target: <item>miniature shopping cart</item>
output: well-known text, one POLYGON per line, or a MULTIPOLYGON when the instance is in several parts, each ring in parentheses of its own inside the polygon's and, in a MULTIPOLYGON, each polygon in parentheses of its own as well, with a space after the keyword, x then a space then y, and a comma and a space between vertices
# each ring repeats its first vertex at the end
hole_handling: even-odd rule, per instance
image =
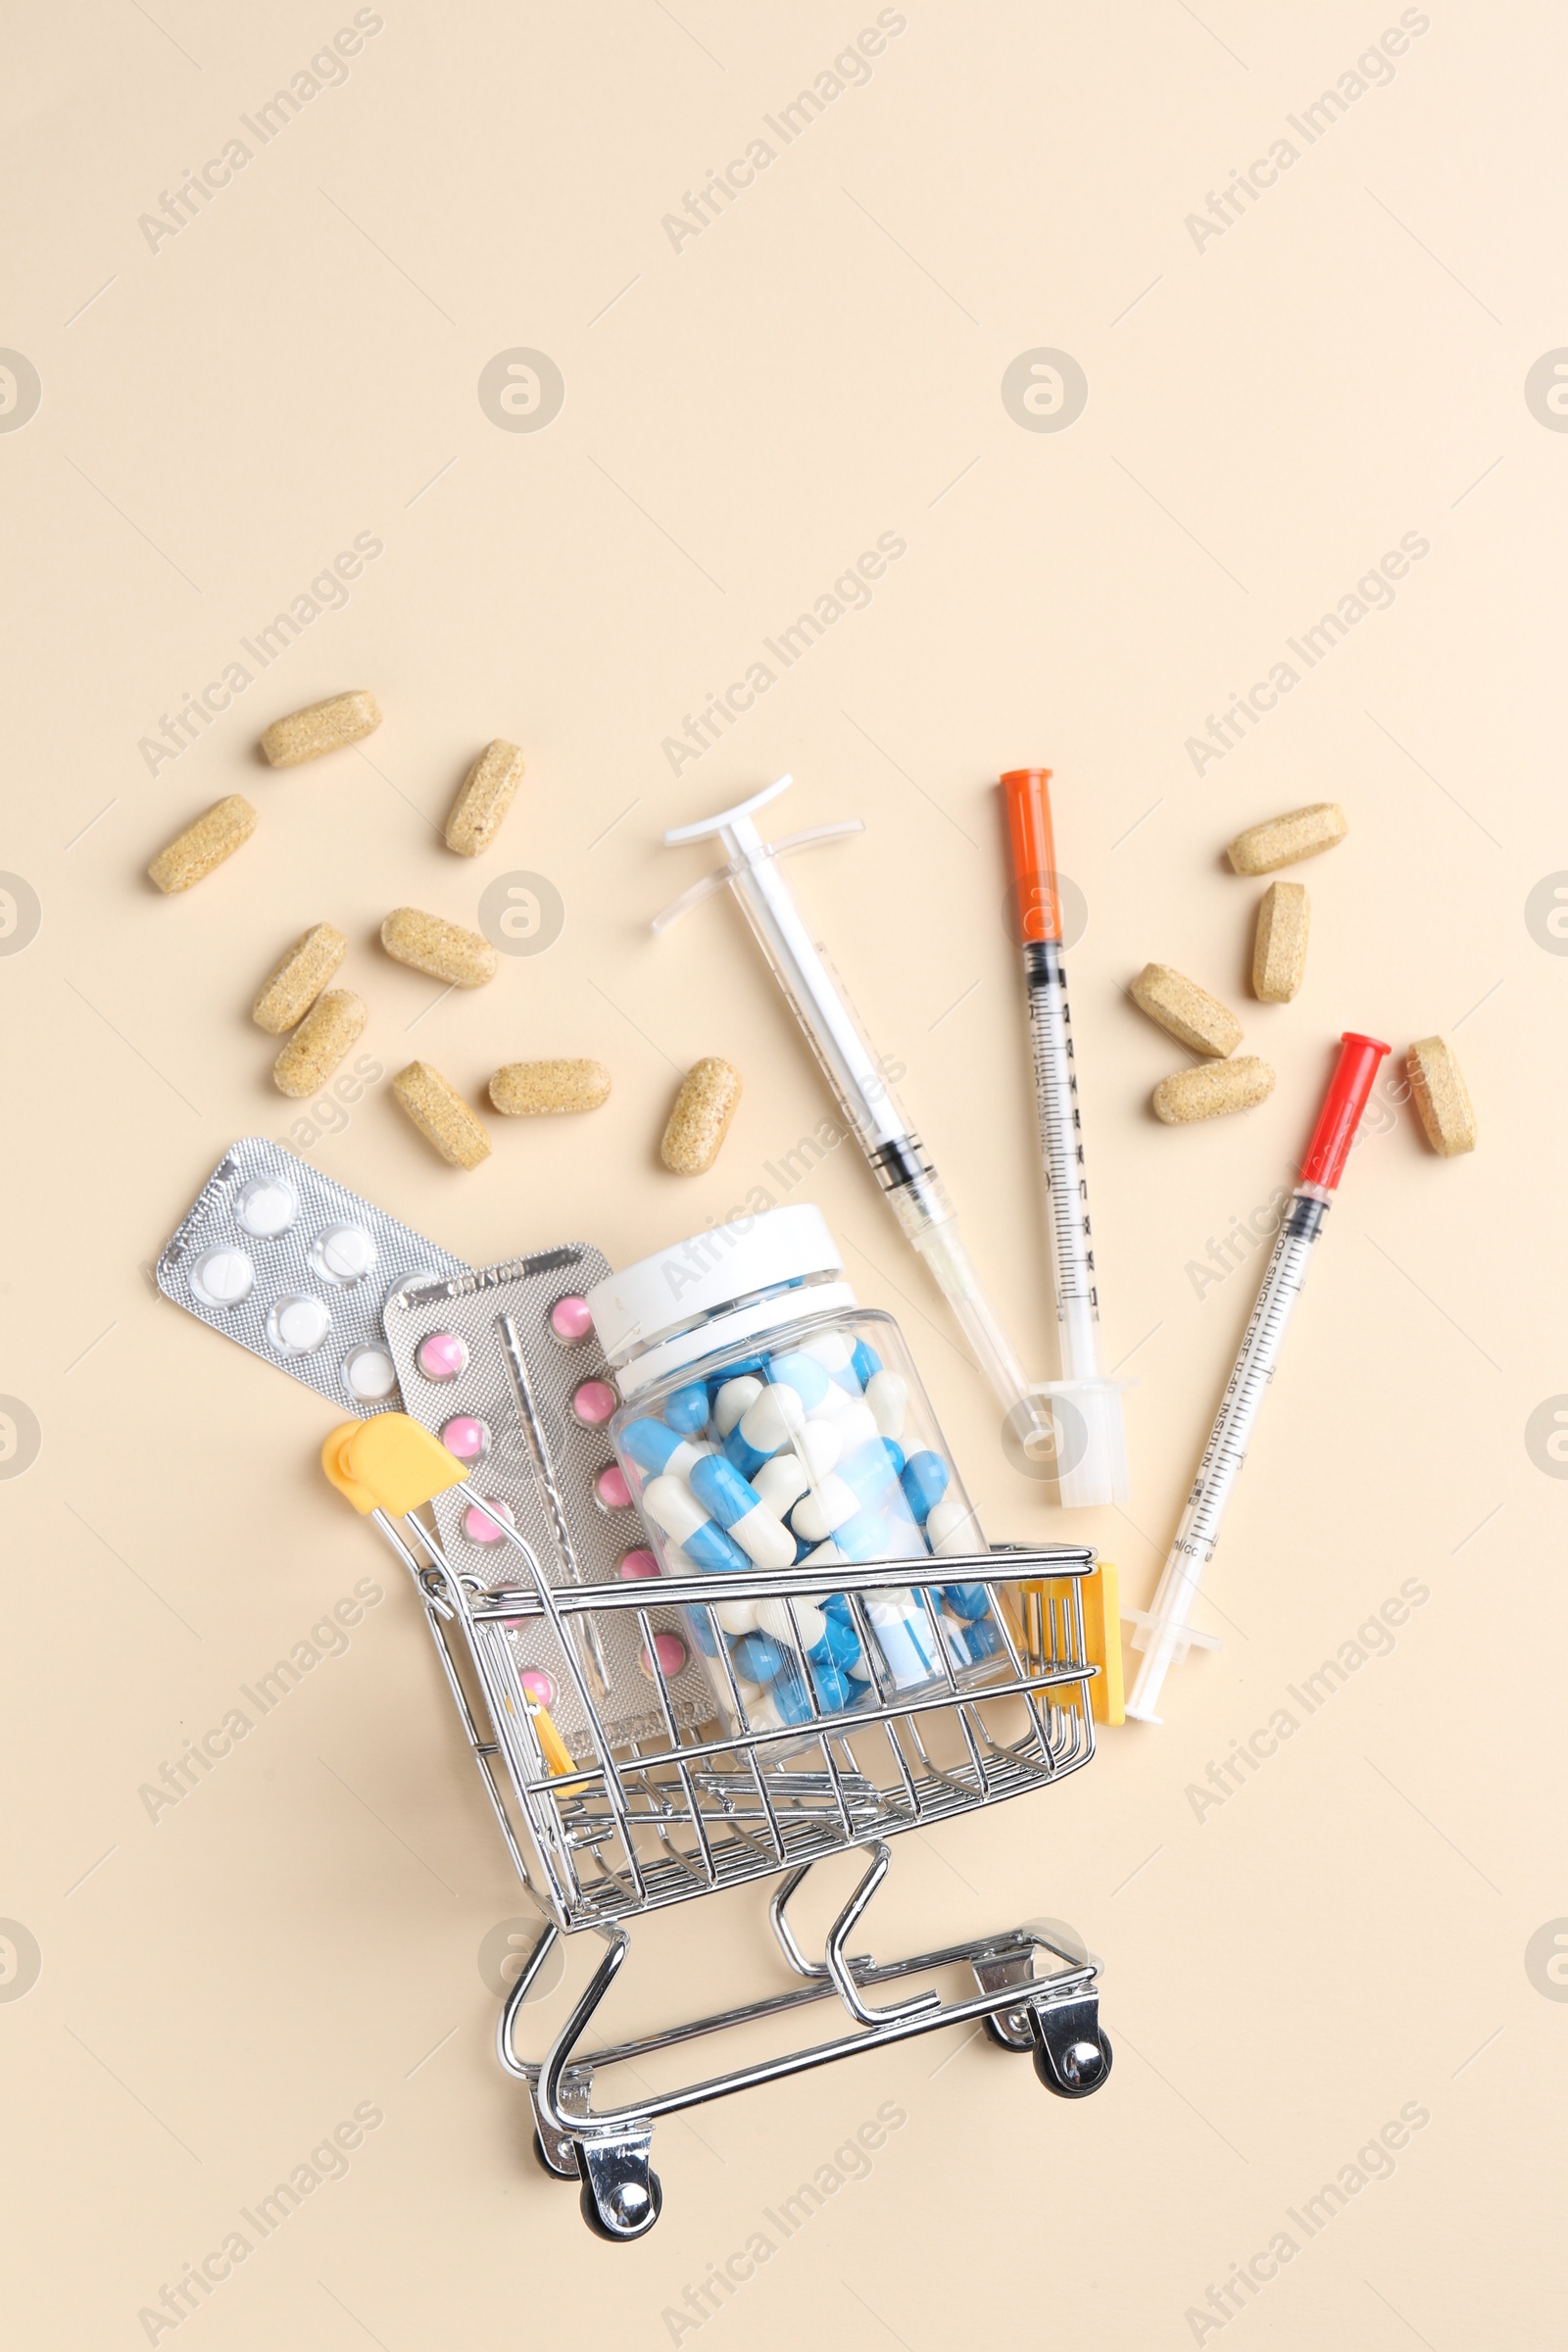
MULTIPOLYGON (((729 2093, 949 2026, 980 2027, 1002 2049, 1032 2054, 1041 2083, 1062 2098, 1086 2097, 1107 2079, 1112 2051, 1099 2024, 1095 1964, 1030 1925, 884 1964, 849 1952, 849 1941, 890 1868, 890 1838, 1055 1783, 1090 1760, 1104 1602, 1093 1552, 1077 1546, 1002 1546, 961 1556, 741 1572, 722 1578, 722 1599, 801 1603, 842 1593, 857 1616, 894 1582, 929 1614, 941 1672, 923 1690, 834 1714, 807 1687, 809 1719, 758 1733, 680 1721, 661 1669, 657 1625, 676 1606, 697 1622, 715 1604, 715 1579, 703 1575, 573 1588, 552 1584, 524 1537, 503 1528, 516 1581, 490 1585, 460 1570, 403 1494, 335 1476, 410 1570, 514 1864, 541 1916, 541 1934, 505 2001, 497 2034, 500 2063, 531 2095, 537 2159, 553 2179, 579 2181, 583 2219, 602 2238, 627 2243, 654 2227, 663 2196, 649 2160, 655 2122, 729 2093), (758 2001, 594 2050, 580 2044, 627 1956, 632 1918, 763 1878, 774 1880, 767 1918, 796 1986, 758 2001), (830 2038, 616 2107, 594 2107, 595 2077, 616 2065, 837 1996, 851 2024, 830 2038), (607 1729, 592 1693, 592 1628, 629 1611, 643 1638, 657 1731, 630 1741, 607 1729), (587 1930, 604 1937, 606 1954, 543 2060, 525 2060, 514 2048, 518 2016, 560 1936, 587 1930), (590 1729, 571 1755, 529 1700, 511 1643, 520 1629, 550 1636, 590 1729), (937 1632, 937 1591, 960 1579, 982 1585, 1003 1643, 983 1683, 953 1664, 937 1632), (804 1955, 788 1916, 792 1899, 817 1862, 856 1848, 867 1865, 815 1960, 804 1955), (885 1987, 957 1966, 968 1970, 974 1991, 950 2000, 929 1985, 892 2001, 872 1998, 885 1987)), ((722 1641, 714 1641, 712 1666, 738 1722, 747 1720, 722 1641)), ((382 1432, 396 1415, 335 1433, 382 1432)))

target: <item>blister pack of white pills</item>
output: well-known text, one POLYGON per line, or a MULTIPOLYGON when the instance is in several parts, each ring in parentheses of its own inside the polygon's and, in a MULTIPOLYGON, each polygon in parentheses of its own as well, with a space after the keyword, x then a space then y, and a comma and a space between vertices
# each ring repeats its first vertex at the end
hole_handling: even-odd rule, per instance
POLYGON ((466 1273, 465 1262, 394 1219, 270 1139, 252 1135, 231 1145, 156 1260, 157 1287, 174 1303, 344 1409, 365 1416, 399 1407, 397 1374, 383 1334, 383 1312, 388 1297, 409 1285, 466 1273))
MULTIPOLYGON (((611 1271, 600 1251, 574 1243, 397 1294, 385 1310, 385 1334, 407 1409, 471 1469, 467 1485, 437 1497, 433 1507, 448 1560, 488 1587, 527 1585, 526 1567, 499 1531, 503 1522, 528 1541, 553 1587, 659 1578, 660 1567, 607 1430, 618 1400, 583 1295, 611 1271)), ((660 1687, 679 1727, 705 1723, 716 1713, 713 1685, 678 1610, 650 1606, 646 1642, 635 1611, 577 1616, 578 1660, 602 1729, 614 1743, 667 1740, 660 1687)), ((592 1730, 551 1629, 529 1624, 510 1636, 523 1687, 548 1713, 573 1755, 585 1760, 593 1752, 592 1730)))

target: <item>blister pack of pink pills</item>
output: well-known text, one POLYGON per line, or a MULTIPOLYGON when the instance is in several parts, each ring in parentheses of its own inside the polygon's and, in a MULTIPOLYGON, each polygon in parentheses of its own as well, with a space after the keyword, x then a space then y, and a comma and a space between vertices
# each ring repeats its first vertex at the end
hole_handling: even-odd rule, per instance
MULTIPOLYGON (((503 1521, 530 1544, 550 1584, 586 1586, 660 1576, 660 1568, 607 1429, 618 1401, 583 1295, 611 1272, 604 1255, 587 1246, 570 1244, 445 1280, 402 1289, 387 1304, 383 1324, 406 1409, 471 1469, 466 1486, 436 1497, 433 1508, 446 1554, 457 1570, 492 1587, 527 1582, 522 1561, 499 1531, 503 1521)), ((578 1616, 579 1663, 604 1732, 616 1743, 667 1738, 653 1668, 634 1613, 578 1616)), ((529 1624, 510 1637, 522 1681, 578 1758, 594 1753, 593 1732, 550 1629, 529 1624)), ((698 1725, 713 1717, 717 1699, 704 1660, 676 1609, 651 1608, 647 1615, 665 1692, 677 1725, 698 1725)))
POLYGON ((405 1286, 466 1273, 466 1262, 391 1217, 270 1139, 252 1135, 231 1145, 156 1260, 157 1287, 174 1303, 344 1409, 365 1416, 399 1407, 397 1377, 382 1327, 386 1300, 405 1286))

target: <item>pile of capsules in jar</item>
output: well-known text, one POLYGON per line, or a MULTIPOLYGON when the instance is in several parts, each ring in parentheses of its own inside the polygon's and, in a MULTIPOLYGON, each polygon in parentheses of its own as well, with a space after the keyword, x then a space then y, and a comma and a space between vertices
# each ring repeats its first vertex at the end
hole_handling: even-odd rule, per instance
MULTIPOLYGON (((673 1574, 740 1572, 810 1564, 925 1558, 984 1549, 972 1511, 956 1493, 950 1463, 911 1427, 909 1387, 867 1341, 838 1330, 801 1339, 703 1378, 700 1365, 620 1410, 612 1434, 645 1517, 660 1535, 664 1566, 673 1574)), ((929 1589, 932 1608, 908 1587, 851 1597, 721 1601, 688 1613, 693 1637, 708 1656, 717 1655, 710 1617, 719 1628, 751 1731, 808 1722, 812 1713, 804 1674, 824 1713, 882 1703, 946 1678, 935 1654, 938 1630, 955 1676, 984 1665, 1004 1648, 982 1584, 961 1583, 929 1589)))

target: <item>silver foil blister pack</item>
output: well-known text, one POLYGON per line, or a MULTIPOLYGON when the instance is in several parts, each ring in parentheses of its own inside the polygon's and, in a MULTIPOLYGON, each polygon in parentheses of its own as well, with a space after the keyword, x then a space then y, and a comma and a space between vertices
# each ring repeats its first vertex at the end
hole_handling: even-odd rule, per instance
MULTIPOLYGON (((608 1584, 634 1575, 658 1579, 647 1534, 609 1443, 608 1422, 618 1396, 581 1299, 611 1269, 601 1253, 585 1245, 565 1245, 436 1284, 412 1287, 388 1302, 384 1325, 407 1409, 471 1468, 467 1484, 437 1497, 433 1506, 444 1549, 455 1570, 489 1587, 526 1583, 525 1565, 495 1528, 501 1516, 530 1544, 551 1586, 608 1584)), ((577 1615, 578 1659, 603 1729, 614 1743, 667 1737, 655 1678, 635 1612, 577 1615)), ((574 1756, 593 1753, 592 1730, 549 1626, 526 1625, 510 1637, 519 1671, 574 1756)), ((714 1688, 679 1611, 650 1602, 647 1618, 660 1655, 664 1690, 677 1725, 702 1724, 715 1713, 714 1688)))
POLYGON ((465 1262, 375 1207, 269 1138, 252 1135, 231 1145, 156 1261, 157 1286, 172 1302, 330 1400, 339 1409, 365 1416, 399 1407, 397 1381, 382 1326, 387 1297, 412 1282, 443 1279, 467 1272, 465 1262))

